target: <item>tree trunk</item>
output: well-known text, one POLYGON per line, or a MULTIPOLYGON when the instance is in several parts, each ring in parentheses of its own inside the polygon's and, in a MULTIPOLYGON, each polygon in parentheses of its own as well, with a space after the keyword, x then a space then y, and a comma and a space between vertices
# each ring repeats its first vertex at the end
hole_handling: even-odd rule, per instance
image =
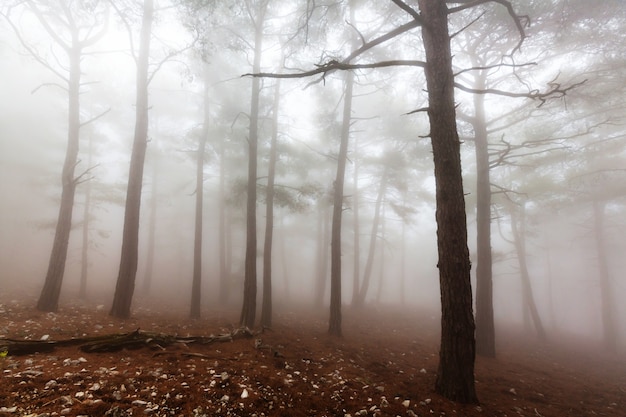
POLYGON ((271 327, 272 323, 272 256, 274 208, 274 188, 277 157, 278 117, 278 113, 280 101, 280 79, 276 80, 273 108, 272 133, 271 138, 266 197, 266 223, 264 243, 263 284, 263 293, 261 317, 261 325, 267 327, 271 327))
MULTIPOLYGON (((491 195, 488 138, 485 116, 484 95, 480 94, 473 95, 475 113, 472 123, 474 131, 477 172, 477 203, 476 210, 477 232, 476 298, 476 350, 477 354, 488 357, 495 357, 496 353, 495 346, 495 332, 493 306, 492 262, 491 241, 491 195)), ((484 89, 487 72, 483 71, 475 75, 475 88, 484 89)))
POLYGON ((476 396, 474 374, 475 347, 469 253, 467 245, 467 231, 465 205, 461 172, 460 145, 456 124, 452 62, 448 29, 446 3, 442 1, 418 0, 424 23, 422 34, 427 63, 425 69, 429 102, 428 112, 436 182, 436 209, 438 258, 442 311, 441 326, 441 343, 438 369, 435 388, 438 393, 451 400, 466 403, 474 403, 478 401, 476 396))
POLYGON ((317 237, 317 251, 315 297, 315 306, 322 306, 328 278, 328 254, 329 232, 328 205, 326 199, 326 195, 323 195, 322 201, 318 202, 317 237))
MULTIPOLYGON (((218 210, 219 222, 218 226, 219 264, 219 302, 224 303, 229 299, 229 293, 230 263, 228 245, 229 239, 227 239, 227 230, 228 222, 226 212, 226 188, 225 184, 226 180, 226 146, 224 137, 221 137, 219 145, 219 157, 220 161, 219 178, 219 193, 218 210)), ((228 230, 230 232, 230 227, 228 230)))
POLYGON ((204 164, 206 144, 208 139, 210 117, 209 98, 209 82, 208 77, 205 77, 204 90, 204 119, 196 157, 196 188, 195 211, 194 250, 193 272, 190 313, 190 317, 197 319, 201 317, 202 257, 203 223, 204 164))
POLYGON ((376 303, 379 304, 381 303, 383 287, 385 283, 385 252, 386 230, 385 207, 384 203, 383 203, 380 223, 381 235, 380 258, 378 288, 377 287, 376 303))
POLYGON ((133 146, 131 156, 125 211, 120 267, 110 315, 120 318, 130 318, 130 311, 134 290, 138 259, 138 243, 141 196, 144 164, 147 145, 148 123, 148 65, 152 22, 153 18, 153 0, 146 0, 144 4, 137 67, 136 119, 133 146))
MULTIPOLYGON (((89 260, 89 255, 90 241, 89 237, 90 219, 91 197, 91 180, 88 180, 85 185, 85 198, 83 212, 83 214, 81 260, 81 271, 79 289, 79 298, 85 300, 87 297, 87 288, 89 260)), ((88 167, 92 167, 93 139, 90 135, 88 145, 88 167)))
POLYGON ((353 307, 357 307, 361 304, 360 301, 360 233, 359 206, 359 191, 358 187, 359 181, 359 171, 358 148, 358 141, 355 137, 354 142, 354 153, 352 157, 354 167, 353 178, 352 208, 353 216, 353 238, 354 253, 353 272, 353 284, 352 299, 351 303, 353 307))
POLYGON ((152 169, 150 202, 148 226, 147 251, 142 289, 143 295, 148 295, 151 289, 154 264, 155 240, 156 226, 157 206, 158 208, 157 199, 159 160, 158 153, 153 151, 152 169))
POLYGON ((593 203, 594 225, 594 232, 598 261, 600 283, 601 303, 601 307, 604 343, 605 347, 608 351, 614 353, 617 349, 617 327, 615 317, 615 308, 613 298, 607 258, 604 230, 605 204, 596 199, 593 203))
POLYGON ((346 74, 343 115, 340 146, 338 157, 336 177, 334 184, 332 225, 331 230, 331 283, 330 306, 329 331, 331 335, 338 336, 342 336, 342 315, 341 306, 342 302, 341 289, 341 232, 343 205, 343 193, 350 129, 354 76, 353 71, 346 74))
POLYGON ((529 314, 531 318, 540 340, 543 341, 547 338, 534 298, 526 260, 526 250, 525 237, 526 233, 525 210, 525 203, 522 203, 520 211, 520 218, 518 219, 515 207, 512 208, 511 215, 511 222, 514 239, 520 270, 522 285, 523 306, 525 313, 525 317, 529 314))
POLYGON ((388 168, 385 166, 379 186, 377 198, 375 205, 375 209, 370 239, 367 259, 364 273, 363 282, 361 286, 357 304, 355 305, 358 307, 363 306, 369 289, 376 250, 376 243, 378 239, 378 231, 380 220, 380 211, 385 192, 388 173, 388 168))
POLYGON ((77 180, 74 175, 79 149, 80 123, 80 105, 79 100, 81 71, 80 67, 81 53, 80 48, 74 45, 68 53, 70 61, 70 67, 68 85, 68 141, 62 173, 62 189, 61 200, 52 249, 45 280, 37 305, 38 310, 50 312, 57 311, 65 268, 72 222, 73 209, 77 180))
MULTIPOLYGON (((253 76, 252 85, 251 106, 248 145, 249 150, 248 161, 246 228, 247 233, 246 246, 243 304, 240 319, 240 324, 250 328, 254 326, 256 316, 257 272, 256 264, 257 252, 256 213, 256 206, 258 135, 259 103, 260 97, 260 79, 253 76)), ((263 0, 259 6, 259 11, 255 23, 255 44, 253 68, 254 73, 259 73, 262 53, 263 29, 264 17, 268 2, 263 0)))

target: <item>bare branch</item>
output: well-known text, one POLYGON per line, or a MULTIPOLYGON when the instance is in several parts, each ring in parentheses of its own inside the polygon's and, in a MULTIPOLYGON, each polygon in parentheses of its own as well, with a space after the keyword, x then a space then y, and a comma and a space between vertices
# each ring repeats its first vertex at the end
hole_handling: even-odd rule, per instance
POLYGON ((421 15, 415 10, 401 0, 391 0, 393 3, 413 17, 413 19, 421 24, 423 23, 421 15))
POLYGON ((474 94, 491 94, 515 98, 528 98, 540 101, 539 108, 549 99, 561 98, 567 95, 567 92, 584 84, 587 80, 586 79, 582 81, 563 88, 560 83, 552 82, 548 83, 550 90, 543 92, 536 90, 524 93, 518 93, 495 89, 487 88, 489 89, 476 89, 465 86, 457 82, 454 83, 455 87, 463 91, 474 94))
POLYGON ((93 117, 83 122, 81 122, 79 126, 82 127, 93 122, 107 114, 109 111, 110 113, 111 108, 108 108, 108 109, 93 117))
POLYGON ((324 64, 317 65, 317 68, 312 70, 306 71, 299 73, 267 73, 263 72, 259 73, 251 73, 243 74, 242 77, 246 76, 272 78, 303 78, 319 74, 324 74, 325 77, 330 72, 338 70, 370 69, 375 68, 379 68, 395 66, 406 66, 425 67, 426 63, 424 61, 414 60, 395 60, 361 64, 350 64, 333 60, 332 60, 324 64))
POLYGON ((511 55, 521 48, 521 46, 526 37, 524 26, 528 26, 530 22, 530 18, 527 16, 521 16, 516 14, 511 3, 506 0, 447 0, 446 3, 461 3, 461 6, 453 7, 448 10, 448 14, 456 13, 483 4, 491 2, 497 3, 506 8, 508 13, 516 26, 520 35, 520 39, 517 45, 513 49, 511 55))
POLYGON ((501 63, 485 66, 480 66, 468 68, 463 69, 455 73, 455 77, 464 73, 474 71, 478 71, 494 69, 504 67, 508 67, 515 68, 527 66, 534 66, 539 64, 533 62, 521 64, 513 64, 501 63))

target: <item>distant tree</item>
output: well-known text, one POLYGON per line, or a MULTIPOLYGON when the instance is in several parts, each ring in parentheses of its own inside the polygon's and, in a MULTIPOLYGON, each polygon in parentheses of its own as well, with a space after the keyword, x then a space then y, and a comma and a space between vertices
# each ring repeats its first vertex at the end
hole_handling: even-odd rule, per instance
POLYGON ((62 173, 62 186, 61 199, 52 250, 43 288, 37 303, 37 309, 44 311, 57 311, 64 274, 72 221, 72 215, 76 188, 85 174, 75 175, 78 159, 80 135, 80 128, 99 117, 97 116, 90 120, 81 120, 80 98, 82 82, 81 62, 88 49, 101 39, 107 31, 108 11, 105 2, 96 1, 89 4, 50 4, 46 2, 29 0, 20 3, 18 10, 27 10, 32 13, 45 31, 51 38, 54 46, 52 50, 59 48, 66 55, 67 63, 55 64, 54 60, 62 59, 62 56, 50 58, 32 46, 12 14, 14 7, 8 7, 2 14, 14 31, 22 45, 33 58, 60 79, 68 95, 68 135, 66 153, 62 173))
POLYGON ((148 140, 149 116, 149 85, 164 64, 193 46, 197 40, 197 35, 186 45, 174 47, 168 46, 168 51, 157 63, 150 63, 150 53, 153 23, 155 16, 154 0, 145 0, 140 10, 131 11, 136 5, 131 5, 121 2, 111 2, 128 31, 131 44, 131 53, 136 65, 136 86, 135 125, 129 171, 124 220, 120 265, 110 315, 120 318, 129 318, 133 298, 138 261, 140 213, 144 166, 148 140), (141 15, 141 23, 138 50, 134 49, 133 30, 129 18, 132 14, 141 15))
MULTIPOLYGON (((201 318, 201 312, 202 263, 203 221, 203 212, 204 206, 203 202, 204 190, 204 168, 206 147, 209 137, 210 112, 209 95, 209 91, 210 87, 208 77, 205 75, 203 101, 204 114, 202 127, 198 141, 198 146, 196 154, 196 174, 195 207, 194 246, 194 250, 193 271, 190 314, 190 318, 201 318)), ((204 71, 209 71, 206 67, 204 71)))

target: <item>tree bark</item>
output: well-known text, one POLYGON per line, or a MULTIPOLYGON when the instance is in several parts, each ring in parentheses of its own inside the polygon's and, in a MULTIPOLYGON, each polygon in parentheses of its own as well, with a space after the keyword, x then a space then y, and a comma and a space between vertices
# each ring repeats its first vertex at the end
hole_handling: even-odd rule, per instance
POLYGON ((338 336, 342 336, 342 315, 341 306, 342 302, 341 287, 341 231, 343 207, 343 193, 350 129, 354 76, 353 72, 347 72, 346 77, 344 96, 343 118, 342 125, 340 147, 338 157, 336 176, 334 184, 332 225, 331 230, 331 283, 330 306, 329 331, 331 335, 338 336))
MULTIPOLYGON (((473 96, 475 113, 472 123, 474 131, 476 164, 477 168, 477 202, 476 206, 477 238, 476 294, 476 350, 477 354, 488 357, 496 357, 495 340, 495 333, 493 305, 492 261, 491 240, 491 194, 488 137, 485 115, 484 95, 476 94, 473 96)), ((482 71, 475 75, 475 87, 480 90, 485 88, 486 71, 482 71)))
POLYGON ((230 294, 229 287, 229 280, 231 273, 230 269, 229 244, 229 240, 227 237, 227 228, 229 233, 231 229, 227 227, 231 219, 227 218, 226 209, 226 150, 225 137, 221 137, 219 145, 219 157, 220 161, 219 176, 219 194, 218 209, 219 223, 218 227, 219 263, 219 303, 225 303, 228 299, 230 294))
MULTIPOLYGON (((257 272, 256 264, 257 250, 256 216, 257 184, 258 125, 260 92, 260 78, 254 77, 252 81, 252 87, 250 120, 248 144, 248 173, 246 221, 246 229, 247 233, 246 242, 244 288, 243 302, 240 320, 240 324, 250 328, 254 326, 256 316, 257 272)), ((264 0, 259 6, 258 14, 254 23, 255 27, 255 39, 253 72, 260 72, 260 66, 262 53, 263 31, 264 22, 268 1, 264 0)))
POLYGON ((193 272, 190 313, 190 317, 196 319, 201 317, 202 258, 203 224, 204 164, 206 144, 208 139, 210 117, 209 96, 209 86, 208 77, 205 77, 204 90, 204 119, 196 157, 196 187, 195 212, 194 251, 193 272))
POLYGON ((436 182, 436 208, 438 260, 442 311, 441 326, 441 344, 435 389, 440 394, 454 401, 469 403, 477 403, 474 375, 475 347, 469 253, 467 245, 467 231, 465 205, 461 172, 460 145, 456 124, 454 93, 454 79, 448 29, 446 2, 430 0, 417 0, 424 21, 422 33, 427 63, 425 69, 429 103, 428 112, 436 182))
POLYGON ((271 327, 272 323, 272 257, 274 209, 274 188, 277 157, 278 117, 278 113, 280 101, 280 79, 276 79, 273 108, 272 129, 268 170, 268 175, 266 197, 266 223, 264 243, 263 276, 263 292, 261 318, 261 325, 267 327, 271 327))
POLYGON ((120 318, 129 318, 134 290, 138 259, 138 243, 141 197, 144 164, 147 146, 148 124, 149 119, 148 110, 148 65, 152 22, 153 18, 153 0, 146 0, 144 4, 137 66, 136 87, 136 117, 133 146, 131 156, 125 211, 120 265, 113 302, 109 315, 120 318))

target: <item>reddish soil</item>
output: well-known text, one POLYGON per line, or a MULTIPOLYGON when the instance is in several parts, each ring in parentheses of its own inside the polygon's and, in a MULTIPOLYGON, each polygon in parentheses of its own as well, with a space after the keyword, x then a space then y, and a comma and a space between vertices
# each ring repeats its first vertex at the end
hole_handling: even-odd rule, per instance
MULTIPOLYGON (((506 342, 498 344, 498 359, 477 358, 476 367, 477 390, 481 405, 460 405, 447 400, 433 393, 437 364, 438 341, 437 318, 416 311, 404 312, 371 308, 358 314, 348 309, 344 313, 344 337, 336 338, 326 335, 326 317, 301 311, 276 313, 274 327, 254 337, 210 344, 175 344, 156 349, 147 347, 110 353, 84 353, 78 346, 58 347, 52 352, 0 358, 3 372, 0 388, 0 416, 210 416, 547 416, 626 416, 626 362, 624 357, 592 355, 576 348, 552 344, 539 345, 509 335, 506 342)), ((33 308, 34 302, 7 301, 0 304, 0 337, 37 340, 48 335, 49 340, 142 330, 182 336, 230 333, 237 318, 237 312, 204 312, 204 319, 192 321, 181 311, 171 307, 168 313, 161 313, 142 307, 135 308, 133 319, 122 321, 109 317, 104 306, 81 304, 63 305, 58 313, 40 313, 33 308)))

